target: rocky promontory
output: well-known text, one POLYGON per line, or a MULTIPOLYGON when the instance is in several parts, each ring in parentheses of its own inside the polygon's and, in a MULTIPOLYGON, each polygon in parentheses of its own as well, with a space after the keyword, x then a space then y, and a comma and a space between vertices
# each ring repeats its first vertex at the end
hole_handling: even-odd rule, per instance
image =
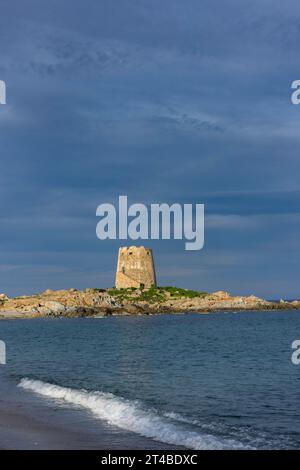
POLYGON ((66 290, 47 290, 41 293, 34 295, 10 298, 4 294, 0 294, 0 318, 64 317, 101 316, 113 315, 175 313, 186 313, 190 312, 201 313, 206 313, 222 311, 281 310, 300 310, 300 301, 268 301, 253 295, 247 296, 233 296, 226 292, 222 291, 210 293, 195 291, 173 287, 153 287, 149 289, 94 289, 90 288, 83 290, 72 289, 66 290))

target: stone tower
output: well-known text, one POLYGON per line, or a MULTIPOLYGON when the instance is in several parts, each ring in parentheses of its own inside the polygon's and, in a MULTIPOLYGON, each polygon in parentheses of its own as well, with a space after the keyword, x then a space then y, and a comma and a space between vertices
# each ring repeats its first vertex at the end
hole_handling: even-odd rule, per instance
POLYGON ((130 247, 122 247, 119 249, 116 275, 115 282, 116 288, 128 288, 133 287, 138 288, 142 286, 149 289, 152 286, 156 286, 156 277, 153 257, 151 249, 140 246, 141 247, 132 246, 130 247))

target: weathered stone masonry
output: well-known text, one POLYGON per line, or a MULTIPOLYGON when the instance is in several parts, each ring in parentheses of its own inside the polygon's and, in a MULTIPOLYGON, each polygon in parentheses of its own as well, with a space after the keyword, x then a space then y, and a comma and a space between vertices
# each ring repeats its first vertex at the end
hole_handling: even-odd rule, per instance
POLYGON ((126 288, 133 287, 138 288, 142 286, 148 288, 152 286, 156 286, 156 279, 154 263, 152 251, 151 249, 140 246, 141 247, 132 246, 130 247, 121 247, 119 250, 115 284, 117 288, 126 288))

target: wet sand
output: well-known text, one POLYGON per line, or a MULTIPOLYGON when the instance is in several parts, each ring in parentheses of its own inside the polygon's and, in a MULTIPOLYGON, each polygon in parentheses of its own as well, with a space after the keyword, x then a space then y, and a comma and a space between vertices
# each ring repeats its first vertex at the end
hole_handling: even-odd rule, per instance
POLYGON ((19 449, 23 450, 42 449, 72 449, 80 447, 81 437, 78 433, 64 430, 57 427, 51 426, 37 420, 32 417, 21 412, 0 410, 0 445, 1 449, 19 449))
POLYGON ((38 400, 36 406, 29 405, 18 401, 14 403, 11 399, 6 400, 2 397, 0 403, 0 449, 7 450, 82 450, 139 449, 159 450, 168 449, 175 449, 175 447, 151 440, 109 425, 99 420, 79 409, 66 409, 62 407, 50 407, 46 404, 44 405, 38 400))

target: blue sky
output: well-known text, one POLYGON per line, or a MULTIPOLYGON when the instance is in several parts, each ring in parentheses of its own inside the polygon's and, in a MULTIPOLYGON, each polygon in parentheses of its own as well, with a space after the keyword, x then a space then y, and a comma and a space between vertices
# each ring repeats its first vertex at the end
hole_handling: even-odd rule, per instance
POLYGON ((255 294, 271 298, 284 297, 300 297, 300 196, 299 181, 300 107, 291 105, 291 82, 299 78, 300 4, 295 0, 239 0, 165 1, 149 0, 21 1, 11 0, 0 4, 0 78, 7 83, 7 105, 0 107, 1 170, 0 175, 1 228, 0 233, 0 291, 12 295, 36 292, 48 288, 113 286, 119 241, 101 241, 96 238, 96 207, 103 202, 115 202, 119 194, 127 194, 130 203, 173 202, 204 203, 206 208, 206 233, 204 250, 186 253, 182 241, 141 242, 154 249, 158 280, 161 285, 176 285, 210 291, 224 289, 236 294, 255 294))

